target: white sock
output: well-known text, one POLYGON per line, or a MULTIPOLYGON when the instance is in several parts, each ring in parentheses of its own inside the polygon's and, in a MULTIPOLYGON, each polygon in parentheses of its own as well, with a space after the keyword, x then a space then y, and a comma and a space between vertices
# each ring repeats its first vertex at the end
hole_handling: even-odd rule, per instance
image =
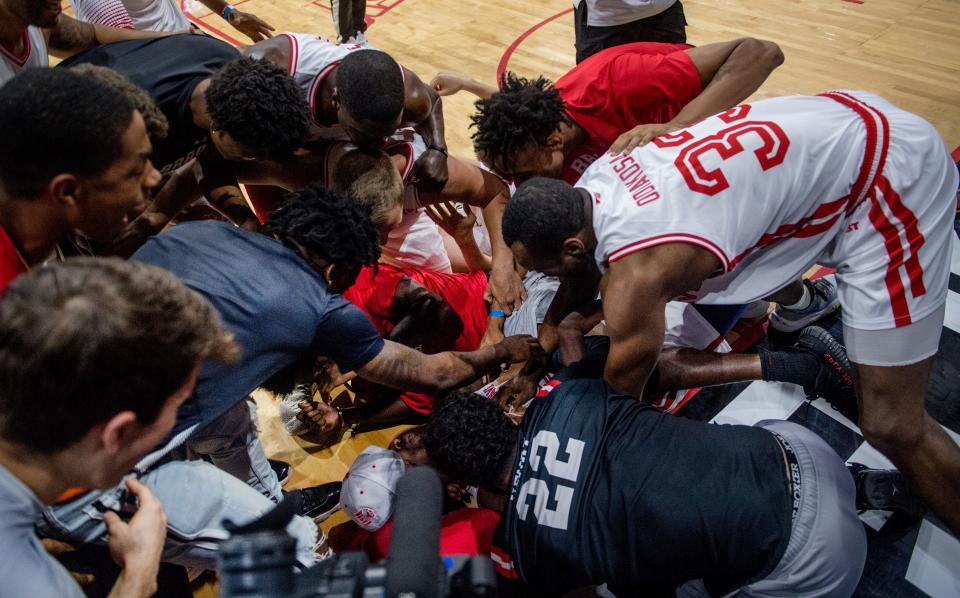
POLYGON ((783 309, 798 311, 808 308, 812 302, 813 298, 809 286, 805 283, 803 283, 803 293, 800 299, 795 303, 790 305, 782 304, 783 309))

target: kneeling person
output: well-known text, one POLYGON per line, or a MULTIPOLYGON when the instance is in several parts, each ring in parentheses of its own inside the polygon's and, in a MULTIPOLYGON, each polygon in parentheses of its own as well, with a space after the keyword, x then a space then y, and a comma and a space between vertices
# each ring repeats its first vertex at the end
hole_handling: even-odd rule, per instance
POLYGON ((741 589, 763 596, 804 595, 850 596, 859 581, 866 555, 866 538, 856 512, 854 483, 842 460, 823 440, 799 425, 776 421, 761 422, 757 427, 715 425, 668 416, 623 394, 611 394, 600 379, 571 379, 554 385, 551 393, 534 400, 518 429, 492 400, 475 394, 455 395, 439 406, 425 432, 426 450, 439 470, 454 479, 506 495, 491 557, 503 577, 523 581, 527 591, 554 596, 579 587, 606 583, 616 595, 671 593, 681 586, 693 595, 721 595, 741 589))

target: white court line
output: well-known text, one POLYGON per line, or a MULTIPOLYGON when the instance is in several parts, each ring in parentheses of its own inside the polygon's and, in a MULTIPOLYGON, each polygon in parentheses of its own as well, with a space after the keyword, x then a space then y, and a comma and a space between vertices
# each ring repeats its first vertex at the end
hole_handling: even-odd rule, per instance
POLYGON ((905 577, 908 581, 933 598, 954 598, 960 595, 960 542, 954 537, 928 521, 924 520, 921 525, 916 543, 913 550, 905 577))
POLYGON ((948 291, 946 302, 944 321, 944 326, 956 332, 960 333, 960 294, 956 293, 952 291, 948 291))
POLYGON ((805 401, 805 394, 802 387, 793 384, 756 381, 752 383, 711 420, 712 423, 727 424, 753 425, 760 421, 767 419, 786 420, 805 401))

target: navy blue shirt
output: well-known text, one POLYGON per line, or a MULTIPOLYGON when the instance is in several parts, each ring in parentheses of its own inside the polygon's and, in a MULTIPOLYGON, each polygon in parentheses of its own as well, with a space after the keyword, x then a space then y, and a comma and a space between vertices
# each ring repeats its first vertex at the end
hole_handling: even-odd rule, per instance
POLYGON ((130 259, 159 266, 175 274, 189 287, 204 296, 219 312, 224 324, 235 334, 243 353, 241 360, 232 366, 208 361, 202 368, 194 396, 181 406, 173 435, 195 424, 208 425, 276 373, 310 351, 334 360, 342 372, 353 371, 365 365, 382 351, 384 342, 369 320, 360 310, 337 294, 328 291, 325 281, 296 251, 269 237, 216 221, 200 221, 180 224, 148 240, 130 259))
POLYGON ((511 559, 514 572, 527 584, 525 595, 558 596, 574 588, 607 582, 617 596, 674 594, 677 586, 687 580, 703 578, 711 595, 722 595, 768 574, 783 556, 791 532, 791 502, 782 453, 774 436, 764 429, 746 426, 719 426, 667 415, 628 396, 611 393, 602 380, 573 378, 560 383, 547 396, 535 399, 522 420, 508 503, 493 539, 502 560, 511 559))
POLYGON ((63 61, 62 67, 85 63, 109 67, 121 73, 150 94, 167 118, 170 126, 168 136, 153 148, 152 162, 155 167, 165 175, 202 153, 208 145, 210 133, 194 124, 190 102, 197 85, 209 78, 226 64, 241 57, 239 52, 228 44, 210 36, 185 34, 138 40, 132 40, 101 45, 63 61))

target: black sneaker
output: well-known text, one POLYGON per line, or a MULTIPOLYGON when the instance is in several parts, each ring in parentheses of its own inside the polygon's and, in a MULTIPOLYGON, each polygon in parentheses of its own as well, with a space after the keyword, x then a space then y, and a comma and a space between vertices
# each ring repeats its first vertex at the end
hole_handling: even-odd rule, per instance
POLYGON ((927 509, 924 504, 914 491, 908 479, 900 472, 896 470, 888 470, 872 469, 862 464, 856 463, 850 463, 848 468, 854 478, 856 486, 856 504, 858 511, 875 510, 884 510, 902 514, 915 518, 921 517, 927 509))
POLYGON ((269 465, 277 477, 281 486, 289 479, 291 472, 291 468, 289 464, 278 460, 268 459, 269 465))
POLYGON ((825 329, 818 326, 808 326, 802 330, 795 348, 813 355, 819 363, 820 367, 813 385, 803 387, 809 396, 823 398, 846 417, 854 422, 858 421, 858 411, 854 381, 854 367, 841 343, 825 329))
POLYGON ((337 481, 303 489, 293 490, 285 494, 290 495, 296 495, 299 502, 298 513, 303 516, 308 517, 319 523, 326 519, 333 513, 340 508, 339 502, 342 482, 337 481))

